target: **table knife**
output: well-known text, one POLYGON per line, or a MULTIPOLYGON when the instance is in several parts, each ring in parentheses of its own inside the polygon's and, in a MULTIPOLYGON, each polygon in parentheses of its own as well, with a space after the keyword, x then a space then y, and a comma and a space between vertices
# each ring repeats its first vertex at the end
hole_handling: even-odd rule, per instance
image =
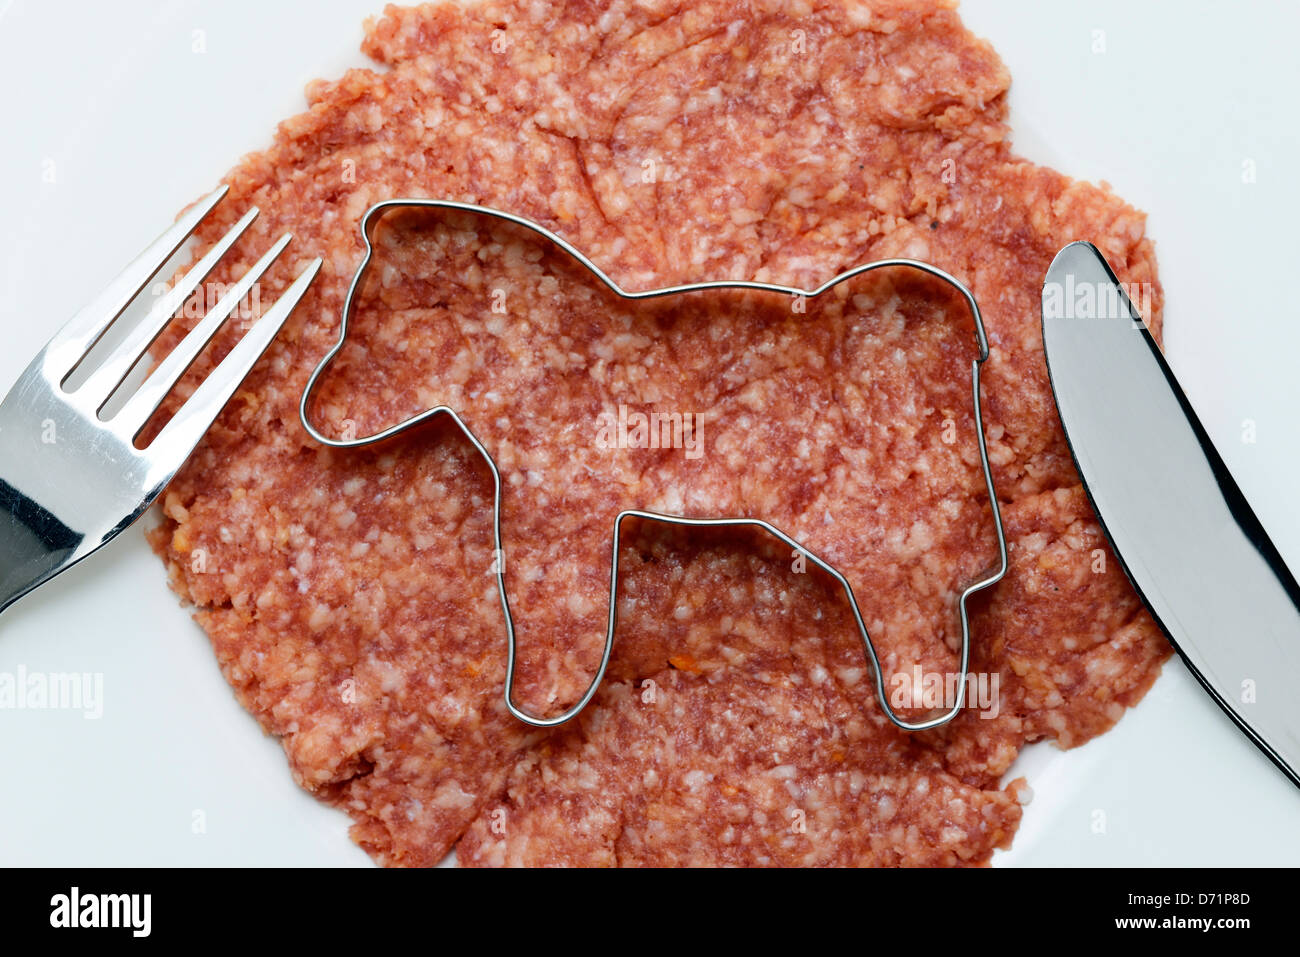
POLYGON ((1299 787, 1300 781, 1300 587, 1224 463, 1132 301, 1100 252, 1090 243, 1075 242, 1060 251, 1047 272, 1042 295, 1042 333, 1051 386, 1069 447, 1098 520, 1121 566, 1148 610, 1200 683, 1241 730, 1299 787))

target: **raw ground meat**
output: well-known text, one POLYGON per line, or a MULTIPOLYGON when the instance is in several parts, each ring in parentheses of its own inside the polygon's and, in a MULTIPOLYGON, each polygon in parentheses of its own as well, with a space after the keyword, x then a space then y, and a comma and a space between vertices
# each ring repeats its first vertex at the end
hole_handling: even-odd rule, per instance
MULTIPOLYGON (((1161 299, 1143 216, 1109 192, 1015 158, 1007 140, 1004 67, 944 3, 516 3, 390 9, 368 28, 364 50, 385 67, 310 86, 310 107, 226 177, 232 192, 201 233, 210 242, 252 203, 264 211, 215 278, 229 282, 286 229, 296 240, 259 292, 269 304, 310 257, 324 256, 322 276, 164 499, 164 522, 152 536, 241 701, 284 745, 298 783, 353 815, 353 837, 382 864, 432 865, 457 843, 462 864, 982 864, 1015 833, 1024 790, 1000 781, 1024 743, 1047 738, 1072 747, 1106 730, 1148 689, 1169 651, 1109 555, 1077 480, 1051 400, 1039 338, 1038 287, 1053 254, 1074 238, 1096 242, 1125 282, 1147 283, 1157 333, 1161 299), (860 262, 899 255, 930 261, 963 279, 981 302, 992 352, 983 372, 986 432, 1011 552, 1007 579, 972 603, 972 670, 999 685, 994 707, 967 710, 944 729, 909 736, 883 718, 846 600, 821 575, 794 572, 790 555, 755 534, 638 527, 623 546, 618 638, 607 681, 578 722, 544 733, 511 719, 501 699, 506 650, 492 567, 490 474, 445 422, 376 449, 333 452, 309 440, 296 415, 304 380, 336 338, 343 297, 364 250, 356 226, 371 203, 404 195, 449 198, 511 210, 561 233, 629 290, 704 279, 752 278, 810 288, 860 262)), ((849 575, 888 673, 953 668, 953 595, 994 553, 971 427, 969 321, 933 283, 894 274, 862 277, 793 316, 787 301, 729 292, 632 308, 607 296, 553 249, 478 221, 405 217, 381 246, 347 347, 325 380, 316 418, 327 431, 367 433, 444 400, 461 410, 503 467, 507 569, 522 648, 521 702, 539 712, 566 704, 584 687, 602 638, 611 514, 628 505, 702 514, 741 512, 774 520, 849 575), (706 412, 702 452, 596 449, 594 420, 618 406, 706 412)), ((197 364, 201 375, 229 340, 197 364)))

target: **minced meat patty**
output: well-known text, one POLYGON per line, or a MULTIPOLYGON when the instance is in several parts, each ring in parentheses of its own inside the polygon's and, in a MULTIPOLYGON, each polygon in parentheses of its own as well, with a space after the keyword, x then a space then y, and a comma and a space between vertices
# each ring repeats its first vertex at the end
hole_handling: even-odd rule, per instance
MULTIPOLYGON (((243 704, 283 742, 298 783, 354 817, 353 837, 382 864, 436 864, 459 839, 462 863, 973 864, 1012 840, 1025 790, 1000 780, 1023 744, 1046 737, 1072 747, 1105 730, 1148 689, 1169 651, 1109 555, 1082 492, 1053 407, 1039 340, 1038 289, 1054 251, 1075 238, 1096 242, 1125 282, 1149 284, 1150 322, 1158 333, 1161 299, 1143 216, 1109 192, 1015 158, 1005 122, 1008 75, 989 45, 967 34, 949 3, 516 3, 391 8, 368 26, 364 49, 382 66, 309 87, 310 107, 228 175, 231 193, 200 234, 210 242, 252 203, 264 211, 215 278, 228 281, 287 229, 297 258, 324 257, 322 276, 165 497, 163 523, 152 537, 243 704), (759 536, 638 528, 625 543, 618 638, 606 686, 576 723, 544 733, 513 720, 501 702, 506 647, 492 566, 490 477, 471 447, 444 423, 367 451, 326 450, 306 436, 296 410, 308 374, 336 339, 345 292, 363 253, 357 222, 374 201, 406 196, 450 198, 513 211, 561 233, 628 290, 707 279, 750 278, 811 288, 851 265, 896 255, 926 260, 962 278, 980 301, 992 348, 983 387, 986 432, 1012 556, 1006 580, 972 603, 972 670, 998 684, 997 701, 931 733, 905 734, 884 720, 844 597, 759 536)), ((581 690, 602 636, 611 511, 629 504, 685 513, 743 509, 779 524, 849 574, 889 674, 952 666, 954 593, 992 557, 991 527, 971 434, 969 320, 927 282, 880 274, 793 317, 787 304, 730 295, 633 307, 611 301, 553 251, 467 222, 399 227, 318 405, 323 429, 363 434, 444 400, 465 412, 503 467, 507 562, 524 666, 519 698, 534 711, 561 706, 581 690), (707 412, 700 457, 675 448, 595 455, 592 419, 619 404, 707 412), (464 284, 454 265, 473 254, 482 277, 464 284), (488 309, 494 288, 507 288, 505 313, 488 309)), ((272 302, 294 272, 292 262, 263 281, 261 301, 272 302)))

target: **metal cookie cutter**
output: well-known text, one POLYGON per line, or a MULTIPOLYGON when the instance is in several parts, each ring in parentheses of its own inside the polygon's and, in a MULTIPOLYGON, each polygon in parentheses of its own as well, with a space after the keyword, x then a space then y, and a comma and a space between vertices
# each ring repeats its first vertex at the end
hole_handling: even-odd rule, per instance
POLYGON ((960 672, 955 703, 946 713, 923 721, 907 722, 898 716, 888 702, 881 665, 849 581, 843 574, 780 529, 758 518, 696 518, 630 509, 616 515, 613 531, 607 631, 600 666, 582 697, 570 708, 557 716, 542 719, 519 708, 513 698, 516 663, 516 635, 506 584, 506 563, 498 560, 495 573, 506 629, 508 652, 504 697, 507 708, 519 720, 539 728, 555 727, 576 717, 596 694, 609 662, 616 630, 619 547, 623 522, 630 517, 692 527, 747 526, 760 528, 801 553, 838 583, 847 598, 874 674, 877 696, 882 710, 894 725, 908 731, 922 731, 948 723, 964 708, 969 659, 968 598, 1000 581, 1008 569, 1007 545, 987 452, 981 407, 980 368, 990 355, 980 310, 972 293, 952 275, 928 263, 909 259, 885 259, 850 268, 812 290, 755 281, 729 280, 699 282, 633 292, 622 289, 591 260, 562 237, 539 224, 509 212, 468 203, 429 199, 393 199, 379 202, 367 210, 360 225, 366 252, 351 282, 345 302, 338 341, 314 369, 303 391, 299 415, 308 434, 324 446, 341 449, 358 448, 387 440, 436 416, 448 416, 483 458, 491 471, 494 487, 493 529, 495 554, 504 556, 501 529, 502 480, 492 455, 452 408, 440 404, 375 434, 351 439, 333 439, 319 432, 310 421, 309 406, 319 378, 345 344, 360 285, 373 255, 373 227, 380 216, 391 209, 419 207, 443 209, 499 219, 530 230, 566 252, 616 295, 626 300, 643 300, 713 289, 755 290, 811 299, 860 274, 888 267, 906 267, 935 277, 957 290, 968 307, 976 328, 979 354, 972 362, 973 405, 981 464, 994 522, 999 556, 997 565, 963 590, 958 603, 961 629, 960 672))

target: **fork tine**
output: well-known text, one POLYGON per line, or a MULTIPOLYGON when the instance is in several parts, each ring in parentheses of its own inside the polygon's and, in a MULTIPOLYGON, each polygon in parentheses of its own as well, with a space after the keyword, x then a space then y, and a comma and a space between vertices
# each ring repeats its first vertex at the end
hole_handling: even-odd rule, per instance
POLYGON ((95 299, 72 317, 48 343, 45 353, 45 367, 62 382, 148 282, 187 239, 200 222, 226 194, 228 187, 223 185, 199 201, 132 261, 95 299))
POLYGON ((158 299, 145 318, 134 326, 112 353, 74 394, 75 401, 84 407, 92 407, 98 412, 174 316, 258 215, 260 211, 254 206, 217 242, 204 254, 168 292, 158 299))
POLYGON ((292 237, 286 233, 225 294, 187 335, 175 349, 164 358, 111 421, 112 426, 124 439, 133 440, 162 402, 166 395, 187 370, 256 282, 285 249, 292 237))
POLYGON ((306 291, 321 268, 322 259, 318 257, 310 263, 277 301, 197 388, 147 449, 162 468, 173 468, 188 456, 254 366, 306 291))

